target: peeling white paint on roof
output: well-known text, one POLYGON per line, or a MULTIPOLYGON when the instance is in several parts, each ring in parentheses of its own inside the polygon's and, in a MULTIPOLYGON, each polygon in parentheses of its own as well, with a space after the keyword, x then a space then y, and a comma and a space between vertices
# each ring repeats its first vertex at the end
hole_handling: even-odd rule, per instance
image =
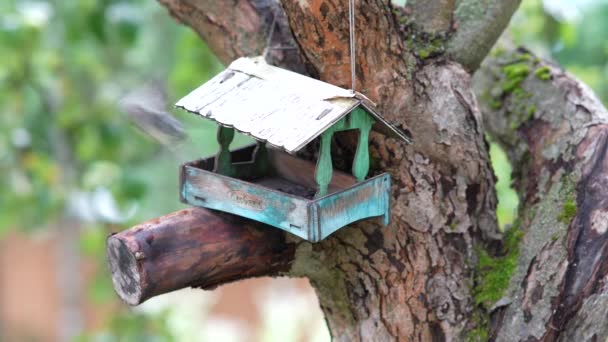
POLYGON ((250 58, 243 57, 235 61, 224 71, 177 102, 176 106, 214 121, 223 126, 232 127, 241 132, 291 153, 295 153, 358 106, 363 106, 385 129, 381 131, 409 142, 409 138, 405 134, 380 117, 373 109, 370 103, 361 96, 345 89, 280 68, 268 65, 262 57, 250 58))

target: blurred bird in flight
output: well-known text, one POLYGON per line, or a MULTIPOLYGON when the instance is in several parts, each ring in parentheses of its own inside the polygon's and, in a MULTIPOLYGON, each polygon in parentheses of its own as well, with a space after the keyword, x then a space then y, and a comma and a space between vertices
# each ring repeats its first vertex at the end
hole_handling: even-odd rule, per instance
POLYGON ((167 109, 167 93, 162 82, 149 82, 127 94, 119 103, 120 110, 127 113, 130 120, 143 132, 167 148, 172 149, 188 138, 187 134, 182 123, 175 118, 167 109))

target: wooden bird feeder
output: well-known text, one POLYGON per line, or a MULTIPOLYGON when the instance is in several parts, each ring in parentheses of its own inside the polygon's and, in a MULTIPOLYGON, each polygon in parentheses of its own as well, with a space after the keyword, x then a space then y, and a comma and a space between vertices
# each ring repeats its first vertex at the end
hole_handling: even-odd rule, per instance
POLYGON ((384 173, 367 179, 369 167, 368 135, 375 122, 378 130, 393 137, 409 142, 407 135, 382 118, 373 108, 372 104, 362 96, 342 88, 267 64, 262 57, 237 59, 227 69, 180 100, 175 106, 219 123, 218 138, 220 149, 217 155, 184 164, 181 169, 180 194, 183 203, 227 212, 271 225, 313 242, 320 241, 337 230, 355 221, 372 217, 382 217, 385 225, 390 221, 390 174, 384 173), (330 147, 333 133, 347 130, 359 130, 359 138, 351 175, 333 169, 330 147), (320 144, 317 165, 293 155, 320 135, 320 144), (256 144, 232 151, 228 150, 236 130, 256 139, 256 144))

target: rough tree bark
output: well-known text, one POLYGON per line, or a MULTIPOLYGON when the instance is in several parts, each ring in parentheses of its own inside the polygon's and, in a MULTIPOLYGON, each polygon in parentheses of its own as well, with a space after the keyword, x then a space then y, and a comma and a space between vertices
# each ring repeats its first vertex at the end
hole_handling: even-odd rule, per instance
MULTIPOLYGON (((409 147, 375 133, 370 149, 376 169, 391 172, 393 179, 392 224, 384 229, 371 220, 357 223, 314 245, 285 234, 272 242, 278 253, 292 247, 293 252, 277 270, 269 267, 266 274, 308 277, 316 290, 333 338, 338 341, 483 340, 491 337, 503 340, 551 340, 593 336, 605 338, 608 334, 600 319, 606 317, 606 246, 607 216, 602 192, 606 187, 603 170, 608 136, 603 125, 605 112, 586 88, 556 68, 541 69, 545 63, 528 54, 529 73, 491 61, 481 72, 478 83, 486 119, 484 123, 472 89, 470 75, 486 56, 520 2, 516 0, 445 0, 411 1, 408 8, 394 7, 388 0, 357 1, 357 89, 376 102, 385 117, 411 134, 416 142, 409 147), (484 127, 510 151, 519 182, 517 186, 523 201, 518 230, 513 229, 504 242, 496 224, 494 178, 489 164, 484 127)), ((349 87, 347 0, 296 1, 246 0, 223 2, 200 0, 159 0, 177 20, 192 27, 226 64, 240 55, 258 55, 265 47, 266 35, 275 15, 279 26, 273 44, 298 48, 272 51, 271 62, 343 87, 349 87)), ((173 227, 201 226, 188 220, 173 223, 173 227)), ((259 234, 259 228, 243 226, 243 234, 259 234)), ((180 286, 219 284, 185 280, 180 286)))
POLYGON ((608 277, 608 134, 608 113, 590 89, 559 68, 521 49, 513 54, 497 50, 496 55, 488 59, 476 77, 476 85, 489 132, 505 147, 515 168, 515 184, 521 199, 518 227, 524 234, 516 270, 502 303, 507 304, 495 311, 496 324, 493 335, 502 341, 527 340, 553 340, 572 341, 605 340, 608 336, 608 277))

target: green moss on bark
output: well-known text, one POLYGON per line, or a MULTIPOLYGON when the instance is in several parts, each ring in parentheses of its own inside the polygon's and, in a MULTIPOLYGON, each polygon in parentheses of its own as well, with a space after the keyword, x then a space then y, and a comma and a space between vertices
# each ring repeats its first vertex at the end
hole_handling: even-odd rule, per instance
POLYGON ((507 54, 499 50, 493 53, 507 60, 504 65, 498 67, 496 75, 498 79, 497 86, 498 87, 488 92, 488 98, 483 99, 493 110, 504 109, 506 115, 511 117, 509 120, 511 130, 517 130, 523 123, 533 120, 537 109, 535 105, 528 100, 532 97, 531 93, 522 87, 523 82, 532 75, 543 79, 550 76, 550 69, 546 66, 536 67, 541 63, 539 59, 526 52, 519 52, 515 55, 503 56, 507 54))
POLYGON ((569 196, 564 203, 562 210, 559 215, 558 218, 559 221, 565 224, 569 224, 576 215, 577 211, 577 207, 576 202, 573 196, 569 196))
POLYGON ((437 57, 445 53, 445 36, 441 34, 433 35, 425 33, 419 33, 408 37, 406 41, 408 46, 414 53, 419 59, 424 60, 430 58, 437 57))
POLYGON ((474 289, 474 297, 475 303, 480 306, 472 316, 471 321, 472 328, 467 332, 466 341, 475 342, 488 341, 490 337, 490 330, 488 318, 488 312, 497 301, 503 298, 513 275, 516 271, 519 254, 519 245, 524 233, 520 229, 517 220, 512 228, 507 231, 504 238, 501 253, 497 256, 492 256, 485 249, 479 248, 477 251, 479 259, 476 269, 476 285, 474 289))
POLYGON ((502 107, 503 103, 501 101, 494 99, 492 99, 489 103, 490 107, 493 109, 500 109, 502 107))
POLYGON ((441 56, 446 52, 446 43, 449 38, 449 32, 441 32, 433 33, 427 32, 414 22, 411 13, 407 12, 405 7, 398 6, 400 7, 394 7, 392 13, 396 21, 399 25, 399 31, 405 41, 408 48, 420 61, 441 56))
POLYGON ((535 70, 535 75, 538 79, 546 81, 547 80, 551 79, 551 71, 549 67, 547 66, 543 66, 535 70))
POLYGON ((503 73, 506 77, 505 81, 502 84, 502 89, 505 94, 511 94, 515 89, 519 89, 521 83, 525 80, 528 75, 530 71, 530 67, 527 62, 519 62, 507 65, 502 68, 503 73))
POLYGON ((490 336, 490 330, 488 320, 486 315, 478 311, 472 317, 472 321, 475 326, 474 328, 468 331, 466 338, 466 342, 484 342, 489 340, 490 336))
POLYGON ((476 271, 476 275, 477 285, 474 292, 475 303, 488 309, 496 302, 503 297, 508 286, 511 278, 516 269, 519 255, 519 243, 523 235, 516 225, 506 232, 501 255, 497 256, 491 256, 485 249, 478 249, 479 260, 476 271))

